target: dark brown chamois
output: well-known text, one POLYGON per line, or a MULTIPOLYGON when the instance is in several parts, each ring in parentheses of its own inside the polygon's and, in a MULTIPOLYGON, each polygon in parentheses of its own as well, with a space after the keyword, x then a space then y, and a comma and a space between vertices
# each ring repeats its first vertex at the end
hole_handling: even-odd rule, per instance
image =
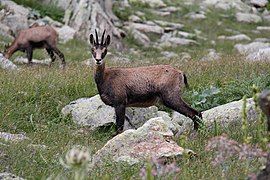
POLYGON ((126 107, 148 107, 160 101, 166 106, 190 118, 194 121, 194 129, 199 129, 199 122, 202 117, 201 113, 192 108, 184 102, 180 95, 181 88, 185 83, 187 86, 187 79, 183 72, 176 69, 169 65, 157 65, 144 67, 128 68, 106 68, 104 58, 107 52, 107 48, 110 43, 110 36, 109 34, 104 42, 105 30, 102 35, 101 42, 99 43, 97 32, 96 30, 96 41, 92 33, 90 36, 90 42, 92 46, 91 52, 95 61, 94 78, 101 98, 104 103, 115 108, 117 133, 122 133, 125 117, 125 111, 126 107))
POLYGON ((58 49, 56 44, 57 44, 58 35, 56 31, 50 26, 46 25, 47 26, 36 26, 36 25, 28 29, 22 30, 21 30, 18 35, 12 43, 6 50, 4 54, 5 58, 9 59, 16 51, 22 51, 27 53, 28 63, 31 64, 32 60, 33 50, 39 48, 39 49, 44 48, 45 48, 51 59, 52 60, 50 65, 54 62, 56 58, 55 54, 57 54, 62 61, 62 65, 64 68, 65 64, 65 59, 63 53, 58 49))

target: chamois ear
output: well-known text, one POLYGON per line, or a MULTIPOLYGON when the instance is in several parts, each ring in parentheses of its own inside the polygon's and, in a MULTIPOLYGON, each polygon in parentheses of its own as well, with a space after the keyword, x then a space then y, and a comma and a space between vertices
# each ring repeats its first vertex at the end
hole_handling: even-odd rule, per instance
POLYGON ((94 45, 95 43, 93 34, 90 34, 90 39, 89 39, 91 44, 94 45))
POLYGON ((108 47, 110 43, 110 35, 107 35, 106 41, 105 42, 105 46, 108 47))

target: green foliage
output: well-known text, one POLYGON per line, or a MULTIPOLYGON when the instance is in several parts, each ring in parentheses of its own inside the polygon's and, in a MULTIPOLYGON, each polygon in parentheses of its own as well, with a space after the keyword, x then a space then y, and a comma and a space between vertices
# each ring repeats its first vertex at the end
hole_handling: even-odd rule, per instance
POLYGON ((57 5, 51 4, 44 4, 36 0, 14 0, 17 4, 22 5, 26 7, 29 7, 33 9, 38 11, 41 15, 42 16, 48 16, 57 21, 62 22, 64 15, 64 10, 61 9, 56 6, 57 5))

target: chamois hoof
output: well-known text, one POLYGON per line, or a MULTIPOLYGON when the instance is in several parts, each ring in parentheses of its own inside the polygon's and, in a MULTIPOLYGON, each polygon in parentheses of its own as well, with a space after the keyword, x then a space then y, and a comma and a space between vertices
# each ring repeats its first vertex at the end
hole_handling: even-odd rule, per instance
POLYGON ((122 130, 118 130, 112 134, 112 137, 114 137, 122 133, 123 132, 125 131, 122 130))
POLYGON ((64 63, 60 65, 60 69, 65 69, 66 65, 65 63, 64 63))

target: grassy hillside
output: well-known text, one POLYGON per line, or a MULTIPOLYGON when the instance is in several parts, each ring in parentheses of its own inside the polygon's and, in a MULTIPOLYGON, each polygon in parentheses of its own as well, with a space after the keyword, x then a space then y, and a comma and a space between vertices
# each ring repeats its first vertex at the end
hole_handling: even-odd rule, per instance
MULTIPOLYGON (((65 44, 61 44, 59 47, 67 59, 67 67, 64 71, 58 68, 59 61, 51 68, 46 66, 36 65, 29 67, 25 65, 19 65, 23 70, 16 72, 9 72, 0 69, 0 132, 25 133, 31 139, 15 144, 0 141, 0 172, 7 171, 28 179, 44 179, 50 176, 54 177, 60 174, 63 177, 71 177, 72 171, 64 168, 60 163, 59 159, 64 157, 66 152, 75 145, 82 145, 88 147, 93 154, 108 141, 114 131, 113 127, 102 128, 96 131, 91 131, 87 128, 79 127, 72 122, 69 117, 62 117, 61 110, 67 103, 82 97, 90 97, 98 93, 92 76, 93 72, 91 67, 84 66, 82 62, 90 57, 89 45, 85 42, 78 40, 72 40, 65 44), (36 144, 45 145, 45 148, 32 146, 28 144, 36 144)), ((186 72, 191 88, 184 91, 184 99, 195 108, 203 110, 240 99, 244 96, 252 97, 252 86, 256 85, 260 90, 270 87, 270 63, 264 62, 248 62, 234 52, 232 42, 217 41, 214 46, 210 41, 216 39, 218 35, 226 34, 225 28, 233 28, 254 38, 258 36, 250 32, 257 26, 251 24, 241 25, 235 22, 230 12, 223 12, 228 14, 228 18, 223 18, 221 13, 213 10, 207 14, 207 19, 203 21, 191 22, 186 18, 178 18, 184 14, 195 9, 195 7, 183 7, 184 11, 166 18, 168 20, 185 24, 185 30, 192 32, 196 29, 202 30, 208 41, 198 40, 200 45, 194 46, 170 48, 164 50, 178 52, 189 52, 193 59, 184 63, 177 58, 165 58, 161 56, 161 50, 156 48, 142 48, 136 45, 130 36, 124 41, 141 53, 135 55, 128 52, 123 52, 124 56, 130 58, 130 63, 126 63, 111 61, 111 55, 106 58, 108 66, 132 67, 155 64, 169 64, 186 72), (223 53, 222 59, 217 61, 199 61, 209 47, 223 53), (219 94, 211 93, 212 88, 218 88, 219 94), (202 97, 196 94, 205 94, 207 100, 202 102, 202 97), (223 21, 220 26, 215 25, 219 21, 223 21)), ((218 127, 214 129, 202 129, 195 138, 184 135, 174 140, 181 146, 193 150, 199 155, 193 158, 184 157, 176 163, 181 168, 179 173, 169 176, 169 178, 177 177, 183 179, 218 179, 222 178, 231 179, 245 179, 249 173, 258 172, 264 162, 259 159, 241 161, 236 158, 232 158, 220 166, 214 166, 210 163, 215 152, 205 152, 205 146, 210 138, 224 133, 241 144, 245 139, 245 133, 240 125, 222 129, 218 127)), ((115 164, 111 163, 102 169, 91 169, 88 179, 140 179, 140 167, 115 164)), ((270 138, 265 132, 265 127, 258 121, 247 126, 248 135, 252 138, 250 144, 257 145, 267 151, 265 138, 270 138)), ((145 12, 149 20, 159 18, 147 11, 147 7, 137 5, 132 11, 138 9, 145 12)), ((34 58, 42 59, 49 56, 42 50, 38 50, 34 52, 34 58)), ((268 33, 262 33, 258 37, 268 37, 268 33)), ((9 42, 6 38, 0 36, 0 41, 9 42)), ((23 54, 17 52, 12 59, 23 54)), ((113 54, 117 50, 109 49, 113 54)), ((119 14, 131 12, 118 12, 119 14)), ((4 45, 0 44, 0 50, 4 45)), ((160 109, 166 109, 162 105, 160 109)))

